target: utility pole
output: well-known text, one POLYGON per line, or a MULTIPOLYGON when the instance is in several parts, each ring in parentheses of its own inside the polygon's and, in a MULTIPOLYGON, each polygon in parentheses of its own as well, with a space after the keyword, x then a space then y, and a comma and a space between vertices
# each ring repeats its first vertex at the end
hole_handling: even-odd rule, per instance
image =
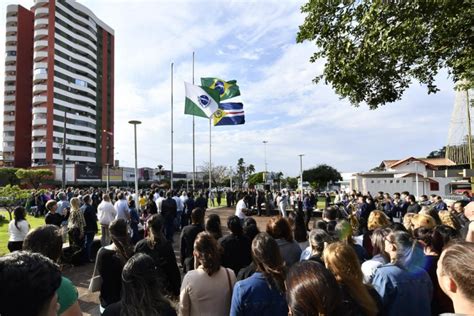
POLYGON ((66 127, 67 113, 68 112, 64 111, 63 133, 62 152, 62 189, 65 190, 66 186, 66 127))
POLYGON ((303 175, 302 162, 302 158, 304 155, 305 154, 300 154, 298 155, 300 158, 300 182, 301 180, 300 185, 300 194, 304 193, 303 192, 303 175))

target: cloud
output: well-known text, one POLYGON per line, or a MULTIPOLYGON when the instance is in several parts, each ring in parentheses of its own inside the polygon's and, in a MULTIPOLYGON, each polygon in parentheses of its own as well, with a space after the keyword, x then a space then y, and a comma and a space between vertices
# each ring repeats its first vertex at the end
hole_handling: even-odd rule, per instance
MULTIPOLYGON (((192 170, 192 117, 183 114, 184 92, 183 81, 192 82, 192 52, 196 52, 195 75, 196 84, 203 75, 238 80, 246 110, 246 125, 212 127, 212 158, 214 163, 234 167, 240 156, 260 170, 264 168, 263 140, 267 140, 267 158, 269 169, 294 176, 300 171, 298 154, 304 153, 304 168, 327 162, 341 171, 358 171, 367 170, 379 164, 381 160, 425 155, 446 143, 450 114, 454 100, 452 84, 444 71, 436 79, 441 91, 435 95, 426 95, 426 89, 415 83, 407 91, 402 100, 373 111, 362 105, 357 109, 338 97, 330 87, 323 84, 314 85, 311 80, 323 71, 324 61, 308 62, 315 49, 314 43, 295 44, 297 29, 305 17, 299 11, 304 1, 255 1, 239 0, 227 2, 217 1, 159 1, 90 0, 81 2, 115 30, 115 148, 122 165, 133 166, 133 127, 127 123, 133 118, 143 121, 138 129, 139 166, 171 165, 171 95, 170 64, 174 62, 174 170, 192 170)), ((196 164, 209 160, 209 124, 207 119, 195 118, 196 164)), ((0 34, 5 34, 6 7, 2 7, 0 13, 0 34)), ((0 61, 0 81, 3 81, 4 65, 0 61)), ((30 7, 34 2, 21 0, 23 6, 30 7)), ((4 45, 0 45, 0 56, 4 56, 4 45)))

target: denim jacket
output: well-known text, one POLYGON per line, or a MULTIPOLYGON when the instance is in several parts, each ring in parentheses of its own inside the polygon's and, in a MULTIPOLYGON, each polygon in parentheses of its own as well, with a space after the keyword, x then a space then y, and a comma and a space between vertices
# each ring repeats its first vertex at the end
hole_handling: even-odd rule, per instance
POLYGON ((427 316, 431 315, 431 305, 433 286, 429 275, 422 269, 417 267, 413 267, 408 270, 390 263, 380 266, 376 271, 372 283, 374 287, 381 297, 383 305, 383 315, 401 315, 408 316, 412 315, 421 316, 425 315, 427 316))
POLYGON ((230 314, 232 316, 242 315, 249 316, 255 315, 258 316, 263 316, 267 315, 272 316, 288 315, 287 303, 284 294, 280 293, 276 288, 271 288, 263 274, 259 272, 255 272, 252 276, 247 279, 237 282, 234 287, 232 298, 230 314))

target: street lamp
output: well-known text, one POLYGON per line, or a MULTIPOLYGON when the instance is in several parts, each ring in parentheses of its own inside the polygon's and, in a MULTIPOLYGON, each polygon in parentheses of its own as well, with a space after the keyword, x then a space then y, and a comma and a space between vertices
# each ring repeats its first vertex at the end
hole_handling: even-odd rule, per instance
POLYGON ((302 158, 304 155, 305 154, 300 154, 298 155, 300 158, 300 182, 301 180, 300 187, 300 193, 302 196, 303 192, 303 175, 302 162, 302 158))
POLYGON ((136 120, 132 120, 127 123, 134 125, 134 138, 135 158, 135 202, 137 206, 138 204, 138 177, 137 158, 137 125, 141 124, 141 121, 136 120))
POLYGON ((268 142, 269 141, 264 140, 263 142, 264 146, 264 174, 263 181, 264 179, 264 184, 266 184, 267 176, 267 163, 266 150, 266 146, 268 142))

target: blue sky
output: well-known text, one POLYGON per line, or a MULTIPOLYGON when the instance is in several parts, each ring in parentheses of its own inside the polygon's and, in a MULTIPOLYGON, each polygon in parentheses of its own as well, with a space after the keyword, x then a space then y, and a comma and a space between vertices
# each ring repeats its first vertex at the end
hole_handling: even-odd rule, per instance
MULTIPOLYGON (((322 84, 314 85, 311 81, 314 76, 322 72, 324 62, 310 63, 309 58, 315 50, 314 43, 296 44, 296 33, 304 18, 299 11, 304 1, 182 1, 178 0, 156 1, 79 0, 115 30, 116 51, 115 104, 115 150, 122 166, 133 166, 133 128, 126 123, 132 118, 144 122, 138 129, 139 166, 157 167, 158 163, 170 168, 170 63, 175 62, 174 88, 174 167, 176 171, 192 170, 192 117, 184 115, 184 81, 192 81, 192 51, 196 52, 195 75, 196 83, 201 77, 214 76, 229 80, 236 79, 240 87, 246 113, 246 125, 212 128, 213 162, 220 165, 234 166, 240 157, 256 166, 257 171, 264 169, 264 149, 262 141, 267 140, 267 159, 269 171, 282 171, 285 175, 294 176, 299 172, 299 154, 304 152, 303 164, 305 169, 325 162, 344 172, 368 171, 385 159, 399 159, 411 156, 426 156, 429 152, 445 145, 454 98, 453 84, 445 71, 436 78, 441 92, 428 96, 426 88, 414 82, 401 100, 371 112, 364 104, 356 108, 338 97, 331 88, 322 84)), ((201 165, 209 160, 208 121, 196 117, 196 165, 201 165)), ((0 10, 0 34, 4 37, 6 5, 14 2, 2 0, 0 10)), ((33 0, 15 2, 27 7, 33 6, 33 0)), ((3 81, 3 61, 0 66, 0 80, 3 81)), ((0 45, 0 52, 3 57, 4 45, 0 45)))

